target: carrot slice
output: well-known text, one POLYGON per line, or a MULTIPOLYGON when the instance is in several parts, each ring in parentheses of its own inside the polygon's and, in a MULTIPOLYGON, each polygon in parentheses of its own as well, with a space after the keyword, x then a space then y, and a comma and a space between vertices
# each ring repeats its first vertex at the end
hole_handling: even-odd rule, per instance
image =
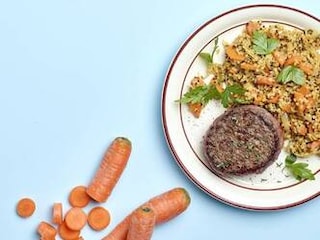
POLYGON ((50 224, 46 222, 42 221, 38 226, 37 231, 41 238, 42 239, 54 239, 57 233, 57 230, 50 224))
POLYGON ((87 193, 87 188, 84 186, 75 186, 71 191, 68 198, 69 202, 72 207, 77 207, 81 208, 86 206, 88 205, 90 201, 90 197, 87 193))
POLYGON ((246 25, 246 31, 250 36, 253 35, 253 32, 259 29, 261 25, 262 24, 256 21, 249 21, 246 25))
POLYGON ((65 216, 65 222, 68 228, 72 230, 81 230, 85 225, 87 221, 87 216, 83 210, 80 208, 74 207, 70 209, 69 210, 65 216))
POLYGON ((133 212, 131 217, 127 236, 126 240, 150 240, 155 226, 155 220, 156 220, 154 211, 149 207, 147 206, 142 206, 133 212))
POLYGON ((16 211, 19 216, 25 218, 32 216, 36 208, 36 204, 35 204, 34 200, 33 200, 29 198, 23 198, 19 200, 16 207, 16 211))
POLYGON ((131 142, 127 138, 121 137, 116 137, 111 144, 107 150, 95 175, 88 187, 87 192, 90 197, 98 202, 105 202, 108 198, 119 179, 128 161, 131 151, 131 142))
POLYGON ((52 221, 54 224, 58 224, 58 225, 62 223, 63 219, 63 216, 62 203, 55 203, 53 204, 52 215, 52 221))
POLYGON ((274 78, 260 75, 256 76, 255 84, 260 85, 266 85, 271 86, 275 84, 276 82, 274 78))
POLYGON ((77 230, 72 230, 69 228, 67 226, 65 222, 63 222, 63 223, 59 225, 58 232, 61 238, 65 240, 71 240, 79 238, 80 232, 79 230, 75 231, 77 230))
MULTIPOLYGON (((156 219, 156 224, 160 224, 168 221, 173 218, 177 216, 186 210, 190 203, 190 197, 187 191, 183 188, 175 188, 156 196, 152 198, 147 202, 142 205, 143 206, 145 205, 150 207, 155 213, 156 219)), ((101 240, 125 240, 128 232, 130 221, 132 214, 131 213, 121 222, 106 236, 101 240)))
POLYGON ((237 52, 235 48, 231 45, 229 45, 226 49, 226 53, 229 58, 236 61, 243 61, 245 58, 245 56, 237 52))
POLYGON ((88 219, 87 220, 90 227, 94 230, 98 231, 102 230, 107 227, 110 223, 110 215, 109 211, 102 207, 98 206, 91 209, 88 215, 88 219))

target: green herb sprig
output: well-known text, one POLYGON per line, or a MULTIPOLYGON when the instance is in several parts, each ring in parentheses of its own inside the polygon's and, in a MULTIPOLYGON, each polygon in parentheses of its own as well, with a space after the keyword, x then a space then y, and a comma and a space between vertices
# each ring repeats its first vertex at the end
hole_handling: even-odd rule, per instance
POLYGON ((293 154, 289 154, 285 159, 285 166, 289 171, 298 181, 307 180, 314 180, 315 178, 315 177, 311 170, 307 168, 309 164, 305 163, 296 163, 297 157, 293 154))
POLYGON ((274 38, 268 38, 266 34, 267 33, 265 33, 261 31, 254 31, 253 34, 252 40, 253 44, 253 48, 257 55, 266 55, 272 53, 280 44, 279 40, 278 40, 274 38))
POLYGON ((201 103, 203 106, 207 104, 210 100, 214 99, 217 100, 221 100, 222 105, 226 108, 235 103, 246 103, 241 99, 237 97, 240 96, 244 94, 246 90, 242 88, 239 84, 235 84, 227 86, 222 93, 219 92, 216 87, 211 84, 207 84, 207 85, 200 86, 193 88, 192 88, 186 93, 183 96, 180 100, 177 100, 178 102, 186 104, 189 103, 201 103))
POLYGON ((208 85, 198 86, 194 88, 192 88, 186 93, 183 96, 180 100, 176 100, 179 102, 184 104, 191 103, 201 103, 202 105, 206 105, 210 100, 215 99, 217 100, 221 98, 219 92, 213 85, 209 84, 208 85))
POLYGON ((284 67, 277 77, 277 81, 281 83, 285 84, 292 81, 293 82, 299 85, 301 85, 305 84, 305 75, 303 71, 299 68, 291 65, 287 65, 289 66, 284 67))
POLYGON ((214 42, 214 46, 212 52, 210 53, 205 52, 201 52, 199 55, 199 57, 205 61, 207 65, 211 64, 213 63, 213 59, 214 55, 218 49, 218 38, 216 38, 214 42))

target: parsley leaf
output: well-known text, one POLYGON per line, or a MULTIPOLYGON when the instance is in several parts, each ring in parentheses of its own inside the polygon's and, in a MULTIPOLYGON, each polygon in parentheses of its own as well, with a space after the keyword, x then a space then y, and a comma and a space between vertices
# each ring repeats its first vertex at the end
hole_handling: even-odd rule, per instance
POLYGON ((244 89, 238 84, 233 84, 235 85, 231 85, 227 86, 221 95, 221 102, 224 108, 226 108, 228 107, 232 104, 236 102, 238 103, 242 101, 238 101, 238 99, 233 95, 242 95, 245 93, 245 89, 244 89))
POLYGON ((303 85, 305 82, 305 76, 303 71, 297 67, 290 65, 289 65, 282 69, 282 70, 277 77, 277 81, 285 84, 291 81, 299 85, 303 85))
POLYGON ((200 57, 208 64, 213 62, 213 61, 212 57, 210 53, 202 52, 199 54, 199 58, 200 57))
POLYGON ((205 105, 212 99, 214 99, 219 100, 221 97, 220 93, 213 85, 209 84, 208 85, 198 86, 194 88, 192 88, 186 93, 183 96, 178 102, 183 103, 202 103, 200 104, 205 105))
POLYGON ((202 52, 199 54, 199 57, 203 59, 206 63, 206 64, 210 64, 213 63, 213 57, 218 48, 218 38, 216 38, 214 42, 214 46, 212 51, 210 55, 210 53, 202 52))
POLYGON ((208 85, 199 86, 192 88, 186 93, 185 93, 181 99, 176 101, 184 104, 193 103, 191 104, 197 103, 201 103, 204 107, 211 99, 220 100, 224 108, 228 107, 234 103, 237 103, 244 104, 248 102, 242 100, 242 99, 235 97, 241 95, 245 94, 245 89, 243 89, 241 85, 237 84, 227 86, 222 93, 219 92, 215 86, 211 84, 206 84, 208 85))
POLYGON ((293 154, 291 154, 287 156, 285 160, 285 166, 294 177, 299 181, 307 179, 308 180, 314 180, 315 178, 315 177, 311 170, 307 168, 309 164, 305 163, 296 163, 297 157, 293 154))
POLYGON ((278 47, 280 43, 279 40, 278 40, 274 38, 268 38, 266 34, 264 32, 260 31, 254 31, 253 36, 252 43, 253 41, 253 48, 255 52, 259 55, 266 55, 271 53, 278 47))

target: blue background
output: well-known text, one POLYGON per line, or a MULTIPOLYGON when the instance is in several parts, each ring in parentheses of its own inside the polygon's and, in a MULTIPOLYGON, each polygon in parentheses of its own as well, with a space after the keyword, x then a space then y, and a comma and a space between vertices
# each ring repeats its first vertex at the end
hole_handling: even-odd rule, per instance
MULTIPOLYGON (((0 147, 0 180, 1 184, 0 215, 0 227, 1 239, 38 239, 35 229, 41 220, 49 221, 53 202, 62 202, 68 209, 67 196, 73 186, 88 184, 106 148, 116 136, 126 136, 133 142, 133 151, 126 169, 109 200, 103 205, 110 210, 112 217, 111 225, 102 232, 94 232, 87 226, 82 233, 85 239, 101 239, 127 214, 138 205, 155 195, 177 186, 185 187, 191 194, 192 202, 188 210, 177 218, 156 228, 153 235, 153 240, 172 239, 244 239, 248 240, 265 239, 319 239, 319 224, 320 200, 315 199, 299 207, 277 212, 254 212, 237 209, 216 201, 197 188, 180 170, 169 151, 162 131, 160 106, 163 81, 171 60, 181 44, 197 27, 214 16, 233 8, 259 2, 253 1, 227 1, 197 0, 183 1, 161 0, 110 1, 102 0, 56 0, 52 1, 34 0, 0 0, 0 7, 0 147), (37 210, 31 218, 21 219, 15 213, 16 202, 23 196, 33 197, 37 204, 37 210)), ((315 1, 288 1, 267 2, 291 6, 319 17, 320 10, 315 1)))

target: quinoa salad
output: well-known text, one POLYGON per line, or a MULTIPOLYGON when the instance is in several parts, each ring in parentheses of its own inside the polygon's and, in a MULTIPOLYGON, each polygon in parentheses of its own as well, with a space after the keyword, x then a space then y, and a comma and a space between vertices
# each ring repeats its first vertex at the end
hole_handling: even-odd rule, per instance
POLYGON ((278 120, 283 130, 286 142, 285 151, 300 157, 305 157, 315 154, 320 154, 320 56, 319 52, 320 42, 320 34, 314 30, 290 28, 279 24, 266 25, 259 21, 251 21, 246 24, 243 32, 232 42, 223 42, 225 58, 224 63, 216 63, 213 56, 222 50, 216 44, 223 39, 215 39, 212 53, 202 52, 198 55, 207 65, 207 76, 195 76, 192 80, 188 90, 179 101, 188 105, 189 109, 196 118, 201 117, 201 111, 210 100, 219 100, 226 109, 241 104, 253 104, 265 108, 278 120), (210 83, 204 81, 210 76, 210 83))

